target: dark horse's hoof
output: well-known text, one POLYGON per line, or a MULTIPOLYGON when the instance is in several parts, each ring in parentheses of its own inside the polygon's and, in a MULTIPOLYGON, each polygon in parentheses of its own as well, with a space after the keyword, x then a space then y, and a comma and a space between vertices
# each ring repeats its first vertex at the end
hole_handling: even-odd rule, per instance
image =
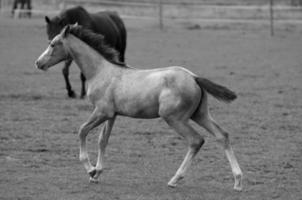
POLYGON ((71 98, 76 98, 76 93, 73 91, 69 91, 68 93, 68 97, 71 98))
POLYGON ((81 94, 80 98, 83 99, 85 98, 86 94, 85 86, 82 86, 81 94))

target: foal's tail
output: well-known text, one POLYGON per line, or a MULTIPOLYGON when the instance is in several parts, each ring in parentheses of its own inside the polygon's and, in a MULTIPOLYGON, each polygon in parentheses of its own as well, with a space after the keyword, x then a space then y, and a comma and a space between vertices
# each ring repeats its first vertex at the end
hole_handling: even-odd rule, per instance
POLYGON ((194 77, 197 83, 200 87, 202 89, 203 89, 214 97, 218 99, 219 100, 229 103, 237 98, 236 93, 227 88, 221 85, 219 85, 207 79, 199 77, 194 77))

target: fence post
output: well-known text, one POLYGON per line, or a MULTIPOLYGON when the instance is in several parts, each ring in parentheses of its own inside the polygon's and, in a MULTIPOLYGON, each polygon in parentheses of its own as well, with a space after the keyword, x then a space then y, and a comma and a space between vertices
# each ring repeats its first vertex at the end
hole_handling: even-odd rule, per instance
POLYGON ((161 31, 163 28, 163 4, 162 0, 158 0, 158 4, 159 16, 159 27, 161 31))
POLYGON ((66 2, 67 4, 66 0, 63 0, 61 4, 61 10, 65 10, 66 8, 66 2))
POLYGON ((273 8, 274 4, 273 0, 270 0, 270 32, 271 36, 274 36, 274 9, 273 8))

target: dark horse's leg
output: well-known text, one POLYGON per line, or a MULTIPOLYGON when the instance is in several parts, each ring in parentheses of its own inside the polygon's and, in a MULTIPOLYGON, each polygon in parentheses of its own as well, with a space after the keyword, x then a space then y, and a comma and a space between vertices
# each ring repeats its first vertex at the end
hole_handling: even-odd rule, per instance
POLYGON ((80 76, 82 85, 81 94, 81 98, 84 98, 86 94, 86 92, 85 83, 86 79, 83 73, 82 72, 80 76))
POLYGON ((73 91, 69 81, 69 68, 72 62, 72 60, 67 60, 66 62, 65 60, 65 65, 62 70, 62 71, 66 85, 67 93, 68 91, 68 96, 71 98, 75 98, 76 96, 75 92, 73 91))

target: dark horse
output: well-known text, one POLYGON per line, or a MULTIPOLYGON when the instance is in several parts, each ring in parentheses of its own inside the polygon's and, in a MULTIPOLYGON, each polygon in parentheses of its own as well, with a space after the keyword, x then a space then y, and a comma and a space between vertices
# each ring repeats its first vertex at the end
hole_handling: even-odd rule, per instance
POLYGON ((31 0, 14 0, 12 10, 13 11, 11 11, 13 18, 15 14, 15 10, 20 6, 17 5, 21 4, 20 9, 23 10, 25 9, 25 5, 27 10, 28 11, 26 11, 19 16, 23 16, 21 17, 26 16, 29 18, 31 17, 31 11, 32 7, 31 4, 31 0))
MULTIPOLYGON (((47 29, 48 39, 51 40, 58 34, 59 34, 63 27, 69 24, 73 24, 77 23, 82 26, 91 30, 96 33, 102 34, 105 38, 106 43, 111 46, 118 51, 119 55, 119 62, 125 62, 125 57, 126 41, 127 35, 125 26, 122 20, 116 12, 109 11, 105 11, 94 13, 88 13, 82 6, 78 6, 63 11, 57 16, 51 19, 49 19, 46 15, 45 20, 47 24, 47 29)), ((75 93, 72 89, 71 85, 69 81, 69 68, 73 60, 67 60, 64 67, 62 71, 66 83, 66 87, 68 94, 68 96, 72 98, 76 97, 75 93)), ((85 87, 85 76, 81 73, 82 88, 81 93, 81 99, 85 96, 86 92, 85 87)))

